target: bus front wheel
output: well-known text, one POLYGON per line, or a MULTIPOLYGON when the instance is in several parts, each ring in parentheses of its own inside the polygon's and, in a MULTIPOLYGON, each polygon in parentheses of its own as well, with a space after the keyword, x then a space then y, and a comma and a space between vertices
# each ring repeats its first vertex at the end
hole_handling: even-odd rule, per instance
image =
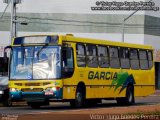
POLYGON ((3 105, 4 107, 8 107, 12 106, 12 102, 10 97, 8 98, 3 101, 3 105))
POLYGON ((12 102, 11 97, 9 93, 9 89, 5 89, 7 90, 4 90, 4 93, 2 97, 3 105, 4 107, 8 107, 12 106, 12 102))
POLYGON ((83 89, 79 88, 77 88, 76 93, 75 100, 72 100, 70 103, 71 107, 79 108, 84 106, 85 97, 85 93, 84 93, 83 89))

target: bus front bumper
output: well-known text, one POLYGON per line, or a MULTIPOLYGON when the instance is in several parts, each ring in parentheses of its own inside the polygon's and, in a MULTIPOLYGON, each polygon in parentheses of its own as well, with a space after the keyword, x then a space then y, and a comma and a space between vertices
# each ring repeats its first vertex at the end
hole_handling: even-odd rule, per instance
POLYGON ((35 92, 21 92, 22 98, 26 100, 28 102, 37 102, 50 101, 50 99, 54 100, 53 99, 57 100, 62 99, 62 89, 57 90, 59 91, 49 91, 35 92))
POLYGON ((14 92, 10 92, 11 100, 14 101, 19 101, 23 100, 22 97, 22 92, 18 91, 14 92))

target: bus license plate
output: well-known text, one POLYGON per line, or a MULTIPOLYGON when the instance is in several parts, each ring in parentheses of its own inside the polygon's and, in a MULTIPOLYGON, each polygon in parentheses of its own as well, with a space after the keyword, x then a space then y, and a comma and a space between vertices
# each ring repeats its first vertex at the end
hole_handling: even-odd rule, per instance
POLYGON ((48 92, 50 91, 46 92, 45 91, 45 95, 53 95, 53 92, 48 92))

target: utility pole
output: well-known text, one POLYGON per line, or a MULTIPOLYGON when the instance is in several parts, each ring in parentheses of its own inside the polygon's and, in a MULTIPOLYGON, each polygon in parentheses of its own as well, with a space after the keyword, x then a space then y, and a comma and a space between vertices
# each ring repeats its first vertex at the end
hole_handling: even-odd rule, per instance
MULTIPOLYGON (((22 0, 4 0, 3 2, 8 4, 11 3, 11 18, 10 31, 10 40, 13 40, 11 39, 17 36, 17 28, 16 15, 16 5, 22 2, 20 1, 22 0)), ((11 41, 10 42, 11 44, 11 41)))
POLYGON ((11 23, 10 26, 11 24, 10 29, 11 34, 10 32, 11 36, 10 34, 11 38, 12 40, 12 38, 17 36, 16 29, 16 22, 14 22, 16 19, 16 5, 15 0, 11 0, 11 23))

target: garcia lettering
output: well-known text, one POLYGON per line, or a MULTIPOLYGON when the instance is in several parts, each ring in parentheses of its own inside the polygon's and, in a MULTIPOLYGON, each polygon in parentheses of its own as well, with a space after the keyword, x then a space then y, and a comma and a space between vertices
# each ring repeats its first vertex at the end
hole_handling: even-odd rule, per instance
POLYGON ((88 75, 88 79, 92 80, 96 79, 101 80, 110 80, 117 79, 117 72, 99 72, 89 71, 88 75))

